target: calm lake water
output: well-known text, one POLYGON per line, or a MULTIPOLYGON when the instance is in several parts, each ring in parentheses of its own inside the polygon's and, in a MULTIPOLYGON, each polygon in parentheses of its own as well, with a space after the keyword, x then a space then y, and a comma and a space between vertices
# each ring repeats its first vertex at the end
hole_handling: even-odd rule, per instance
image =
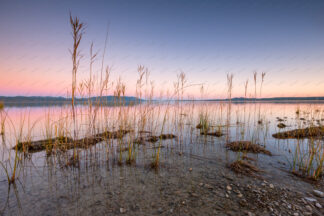
MULTIPOLYGON (((89 107, 77 106, 75 128, 70 107, 8 107, 1 114, 1 119, 5 119, 4 130, 0 143, 0 160, 11 174, 16 152, 12 149, 18 141, 37 140, 56 137, 61 134, 71 137, 82 138, 89 135, 89 131, 99 133, 105 131, 115 131, 121 128, 131 130, 124 138, 101 142, 87 149, 79 149, 80 154, 79 167, 66 166, 74 150, 60 152, 47 156, 45 151, 22 155, 17 170, 18 179, 15 184, 8 187, 5 169, 0 168, 0 214, 9 215, 94 215, 125 213, 131 215, 174 214, 178 215, 187 214, 181 210, 184 202, 191 203, 185 192, 201 182, 208 182, 213 185, 222 184, 221 176, 228 175, 236 178, 234 173, 227 166, 241 155, 225 148, 226 143, 241 140, 252 141, 264 147, 271 152, 272 156, 261 154, 248 154, 254 161, 255 166, 264 171, 260 174, 264 180, 283 185, 289 185, 301 191, 307 191, 312 185, 290 174, 297 152, 300 157, 307 157, 311 143, 308 139, 301 140, 289 139, 282 140, 273 138, 272 134, 282 131, 324 124, 324 104, 313 103, 241 103, 196 102, 198 103, 162 104, 145 104, 121 107, 101 107, 96 111, 95 124, 93 124, 95 106, 89 112, 89 107), (178 137, 154 143, 134 144, 134 139, 141 136, 146 137, 150 135, 173 134, 178 137), (201 135, 200 130, 195 127, 204 118, 212 131, 222 132, 224 136, 218 137, 201 135), (160 146, 160 166, 157 171, 149 168, 160 146), (130 147, 136 161, 130 165, 126 164, 130 147), (278 128, 279 117, 287 127, 282 129, 278 128), (94 129, 88 125, 95 125, 94 129)), ((187 206, 190 215, 217 213, 217 208, 209 204, 203 210, 192 204, 187 206)), ((195 192, 212 202, 214 198, 210 194, 195 192)), ((323 140, 315 140, 316 144, 321 146, 318 150, 323 151, 323 140)), ((242 177, 241 182, 251 181, 251 177, 242 177)))

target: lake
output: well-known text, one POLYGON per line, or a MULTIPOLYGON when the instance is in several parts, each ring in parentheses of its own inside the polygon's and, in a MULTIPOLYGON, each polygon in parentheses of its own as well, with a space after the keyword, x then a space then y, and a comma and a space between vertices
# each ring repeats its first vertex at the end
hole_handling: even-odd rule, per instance
POLYGON ((116 214, 139 215, 238 215, 254 214, 261 215, 271 212, 284 215, 297 213, 300 215, 311 212, 324 213, 316 204, 323 205, 323 199, 315 196, 312 191, 316 189, 323 192, 324 188, 321 172, 324 158, 323 137, 279 139, 271 136, 276 133, 297 129, 314 128, 321 128, 324 123, 324 103, 287 103, 281 102, 247 103, 201 102, 181 102, 143 103, 131 106, 76 106, 75 119, 70 106, 34 107, 8 107, 1 111, 1 123, 3 130, 0 143, 0 160, 2 164, 0 175, 0 213, 7 215, 107 215, 116 214), (41 149, 32 151, 29 147, 35 141, 52 139, 56 137, 66 137, 78 142, 64 145, 57 140, 41 149), (245 149, 243 144, 238 151, 230 148, 229 143, 238 144, 243 141, 260 148, 261 151, 245 149), (16 166, 16 181, 8 186, 7 173, 11 176, 16 166), (23 150, 16 153, 15 147, 17 143, 22 143, 23 150), (236 160, 240 162, 238 171, 233 165, 236 160), (305 198, 313 197, 317 201, 310 201, 305 198))

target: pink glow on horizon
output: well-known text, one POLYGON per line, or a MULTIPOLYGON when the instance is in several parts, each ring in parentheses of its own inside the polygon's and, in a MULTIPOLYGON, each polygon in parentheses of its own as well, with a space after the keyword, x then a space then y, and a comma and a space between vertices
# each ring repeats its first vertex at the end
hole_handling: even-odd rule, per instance
MULTIPOLYGON (((23 57, 22 59, 17 58, 13 53, 10 58, 0 58, 0 95, 11 96, 23 95, 30 96, 61 96, 66 97, 71 90, 71 67, 70 58, 65 47, 59 49, 52 52, 42 51, 37 59, 32 57, 38 53, 30 47, 25 48, 20 51, 23 57), (27 49, 31 49, 29 53, 27 49)), ((185 71, 187 78, 187 84, 193 86, 185 89, 184 98, 201 98, 200 84, 204 84, 204 91, 203 98, 227 98, 226 73, 226 69, 214 71, 213 67, 206 68, 204 73, 199 72, 199 66, 180 69, 175 62, 170 67, 165 61, 165 66, 152 62, 148 67, 150 74, 149 82, 154 80, 154 97, 159 98, 162 91, 162 96, 166 97, 168 90, 169 96, 174 94, 174 83, 177 79, 177 74, 181 71, 185 71)), ((305 66, 300 65, 295 67, 293 77, 289 68, 284 71, 281 69, 272 68, 267 71, 261 97, 291 97, 324 96, 324 74, 322 71, 321 64, 317 63, 312 66, 305 69, 305 66)), ((137 68, 139 60, 126 61, 126 63, 116 61, 108 56, 107 64, 112 64, 112 70, 110 80, 110 84, 115 83, 119 76, 126 85, 126 95, 131 96, 136 96, 136 80, 138 79, 137 68)), ((254 85, 252 75, 253 70, 245 69, 244 73, 234 73, 233 88, 232 97, 244 97, 244 81, 249 78, 248 97, 254 97, 254 85)), ((89 67, 87 58, 83 58, 77 76, 78 82, 87 80, 89 75, 89 67)), ((100 72, 100 61, 95 64, 94 72, 98 79, 100 72)), ((110 85, 108 91, 104 93, 108 95, 113 95, 114 91, 114 86, 110 85)), ((257 92, 259 98, 260 77, 258 77, 257 92)), ((150 62, 147 58, 144 62, 150 62)), ((150 88, 145 91, 149 92, 150 88)))

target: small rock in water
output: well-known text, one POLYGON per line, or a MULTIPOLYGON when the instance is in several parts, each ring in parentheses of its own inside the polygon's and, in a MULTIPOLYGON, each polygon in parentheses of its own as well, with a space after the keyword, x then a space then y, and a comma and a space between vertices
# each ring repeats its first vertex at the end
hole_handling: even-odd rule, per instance
POLYGON ((123 213, 121 214, 126 213, 126 209, 122 208, 120 208, 120 213, 123 213))
POLYGON ((233 188, 229 185, 227 185, 226 189, 229 191, 233 190, 231 189, 233 188))
POLYGON ((292 215, 296 216, 299 216, 299 213, 296 212, 292 215))
POLYGON ((314 195, 318 197, 323 198, 324 197, 324 193, 321 191, 317 190, 313 190, 314 195))
POLYGON ((189 171, 192 171, 194 169, 190 168, 189 167, 189 171))
POLYGON ((243 196, 240 192, 238 195, 239 198, 243 197, 243 196))
POLYGON ((309 197, 305 197, 304 199, 309 202, 316 202, 317 200, 315 198, 309 197))
POLYGON ((318 208, 322 208, 321 204, 317 203, 314 205, 318 208))
POLYGON ((272 189, 275 187, 273 186, 275 185, 271 184, 268 186, 272 189))

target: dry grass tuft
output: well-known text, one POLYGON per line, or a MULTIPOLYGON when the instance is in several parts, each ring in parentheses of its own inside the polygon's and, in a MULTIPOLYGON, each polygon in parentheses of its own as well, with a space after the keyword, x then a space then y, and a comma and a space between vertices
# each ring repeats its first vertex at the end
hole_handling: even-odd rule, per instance
POLYGON ((256 175, 254 174, 261 171, 255 166, 246 161, 240 160, 238 160, 229 165, 230 169, 235 172, 241 174, 253 176, 256 175))
POLYGON ((164 140, 167 139, 172 139, 176 138, 176 136, 172 134, 161 134, 160 137, 160 139, 164 140))
POLYGON ((203 127, 204 126, 200 123, 195 127, 198 129, 202 129, 203 127))
POLYGON ((277 117, 277 121, 280 122, 286 121, 285 120, 279 117, 277 117))
POLYGON ((219 131, 209 132, 203 132, 205 131, 201 132, 201 135, 205 135, 219 137, 223 136, 224 134, 219 131))
POLYGON ((311 183, 316 183, 319 179, 323 177, 323 174, 317 175, 319 176, 313 175, 315 176, 309 175, 308 176, 305 172, 295 171, 290 172, 295 176, 296 176, 302 179, 311 183))
POLYGON ((145 139, 142 137, 137 137, 139 138, 135 138, 132 142, 139 145, 144 145, 145 143, 145 139))
POLYGON ((105 140, 116 139, 120 139, 130 132, 129 130, 118 130, 112 132, 108 131, 79 139, 75 140, 69 137, 59 137, 48 139, 34 141, 20 142, 16 146, 12 148, 14 149, 16 148, 20 151, 27 151, 31 153, 45 150, 46 149, 52 150, 55 147, 60 148, 58 149, 65 150, 75 148, 87 148, 105 140))
POLYGON ((67 143, 72 143, 73 141, 73 139, 68 137, 56 137, 56 138, 33 141, 19 142, 18 142, 17 146, 13 147, 12 149, 14 149, 17 147, 18 151, 23 151, 23 152, 27 151, 31 153, 45 150, 48 147, 53 147, 51 146, 56 145, 60 146, 63 145, 67 143))
POLYGON ((162 134, 159 136, 153 136, 153 135, 148 137, 146 140, 148 142, 154 143, 158 141, 159 139, 164 140, 168 139, 172 139, 176 138, 176 136, 172 134, 162 134))
POLYGON ((277 126, 277 127, 282 129, 283 128, 288 127, 283 123, 279 123, 277 126))
POLYGON ((237 141, 229 143, 225 146, 229 149, 233 151, 244 151, 252 153, 262 153, 268 155, 272 155, 270 151, 269 151, 257 144, 253 144, 252 142, 248 141, 237 141))
POLYGON ((302 138, 319 138, 324 136, 324 127, 310 127, 302 129, 298 129, 282 132, 276 133, 272 135, 275 138, 282 139, 297 138, 295 139, 302 138))
POLYGON ((146 141, 149 142, 154 143, 158 141, 159 139, 159 137, 155 136, 151 136, 147 138, 146 141))

